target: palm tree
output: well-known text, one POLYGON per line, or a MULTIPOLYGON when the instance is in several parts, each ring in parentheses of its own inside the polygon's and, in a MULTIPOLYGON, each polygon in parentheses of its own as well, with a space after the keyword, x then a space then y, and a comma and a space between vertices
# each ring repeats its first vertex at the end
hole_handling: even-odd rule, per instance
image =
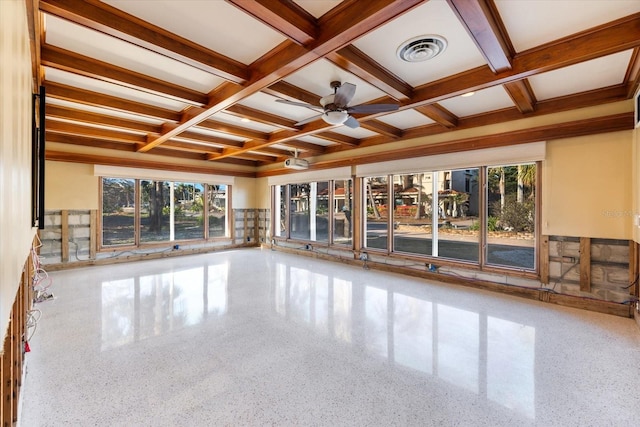
POLYGON ((415 216, 415 220, 419 220, 421 216, 422 206, 422 182, 424 174, 421 173, 417 175, 417 185, 415 185, 418 191, 416 205, 417 203, 417 208, 415 216))
POLYGON ((517 202, 521 204, 524 200, 524 187, 526 186, 531 188, 532 190, 529 197, 533 197, 536 179, 536 169, 535 164, 524 164, 522 165, 518 165, 517 180, 517 202))

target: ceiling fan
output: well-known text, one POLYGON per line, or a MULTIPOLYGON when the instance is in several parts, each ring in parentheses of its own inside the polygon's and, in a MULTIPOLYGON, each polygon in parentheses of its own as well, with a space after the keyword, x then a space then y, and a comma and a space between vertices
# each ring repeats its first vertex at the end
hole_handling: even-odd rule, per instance
POLYGON ((327 123, 333 125, 339 125, 343 124, 351 128, 358 128, 359 124, 357 120, 348 113, 379 113, 383 112, 394 111, 400 107, 396 104, 365 104, 354 106, 348 106, 355 93, 356 85, 349 83, 342 83, 338 81, 332 81, 331 86, 335 93, 320 98, 320 107, 301 102, 296 102, 277 98, 276 102, 308 108, 321 113, 296 123, 296 126, 305 124, 315 120, 320 117, 327 123))

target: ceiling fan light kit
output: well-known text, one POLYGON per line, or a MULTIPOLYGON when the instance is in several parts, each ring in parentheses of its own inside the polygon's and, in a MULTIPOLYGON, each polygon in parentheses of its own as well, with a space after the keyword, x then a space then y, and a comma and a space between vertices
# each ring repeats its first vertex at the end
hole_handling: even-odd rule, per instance
POLYGON ((349 116, 346 111, 327 111, 322 115, 322 119, 327 123, 333 125, 340 125, 346 122, 349 116))
MULTIPOLYGON (((370 114, 394 111, 400 107, 396 104, 366 104, 354 106, 347 106, 355 94, 356 86, 350 83, 342 83, 338 81, 332 81, 330 85, 334 93, 323 97, 318 101, 322 108, 322 112, 315 116, 310 117, 297 123, 296 126, 302 125, 321 118, 327 123, 331 125, 345 125, 351 128, 357 128, 360 126, 358 121, 348 113, 359 113, 370 114)), ((309 108, 313 110, 320 111, 320 109, 316 106, 309 104, 281 99, 277 99, 276 102, 309 108)))

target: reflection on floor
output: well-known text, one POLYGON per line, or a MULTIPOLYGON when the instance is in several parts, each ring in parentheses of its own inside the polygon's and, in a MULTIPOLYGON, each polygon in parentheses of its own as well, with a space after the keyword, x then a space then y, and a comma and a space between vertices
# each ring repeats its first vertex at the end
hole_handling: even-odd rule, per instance
POLYGON ((634 424, 638 413, 636 378, 640 372, 640 335, 634 321, 515 298, 265 250, 251 249, 52 273, 55 299, 37 305, 43 314, 30 344, 21 418, 21 426, 94 425, 332 425, 416 425, 565 426, 634 424))

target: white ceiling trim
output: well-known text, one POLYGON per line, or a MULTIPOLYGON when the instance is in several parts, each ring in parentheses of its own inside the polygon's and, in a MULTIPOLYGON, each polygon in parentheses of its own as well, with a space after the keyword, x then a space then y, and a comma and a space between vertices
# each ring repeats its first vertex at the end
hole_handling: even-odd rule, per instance
POLYGON ((234 185, 234 177, 221 175, 192 173, 185 172, 157 170, 103 165, 94 165, 94 176, 118 178, 142 179, 197 183, 220 184, 234 185))
POLYGON ((319 170, 314 170, 292 174, 272 176, 268 177, 268 186, 277 185, 283 185, 293 183, 302 183, 323 181, 336 180, 345 180, 351 178, 351 167, 347 166, 333 169, 319 170))
POLYGON ((461 153, 452 153, 375 163, 360 165, 356 166, 356 176, 360 177, 415 173, 440 170, 448 170, 470 168, 481 166, 490 166, 507 165, 545 160, 546 142, 536 142, 511 146, 468 151, 461 153))

